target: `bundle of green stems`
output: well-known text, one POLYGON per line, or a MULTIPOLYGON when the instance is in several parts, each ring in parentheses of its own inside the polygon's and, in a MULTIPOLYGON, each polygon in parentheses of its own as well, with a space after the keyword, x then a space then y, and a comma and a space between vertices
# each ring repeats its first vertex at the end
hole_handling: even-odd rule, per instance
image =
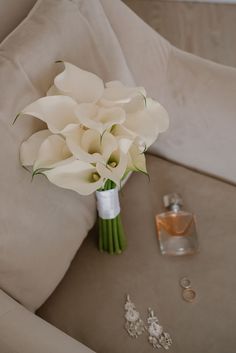
MULTIPOLYGON (((102 253, 104 251, 110 254, 121 254, 126 247, 126 240, 120 214, 118 214, 115 218, 111 219, 103 219, 99 217, 99 249, 102 253)), ((100 191, 104 191, 113 189, 117 186, 113 181, 107 180, 104 186, 100 191)))

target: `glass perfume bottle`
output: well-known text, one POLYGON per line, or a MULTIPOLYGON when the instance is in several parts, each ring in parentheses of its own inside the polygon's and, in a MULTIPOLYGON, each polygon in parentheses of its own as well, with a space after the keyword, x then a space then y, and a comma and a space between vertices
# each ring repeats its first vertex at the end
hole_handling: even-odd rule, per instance
POLYGON ((166 212, 156 215, 156 223, 157 227, 160 246, 161 253, 167 255, 182 255, 193 254, 198 251, 199 245, 196 231, 196 227, 195 216, 191 213, 182 210, 183 202, 182 198, 177 193, 173 193, 164 196, 163 201, 164 205, 167 210, 166 212))

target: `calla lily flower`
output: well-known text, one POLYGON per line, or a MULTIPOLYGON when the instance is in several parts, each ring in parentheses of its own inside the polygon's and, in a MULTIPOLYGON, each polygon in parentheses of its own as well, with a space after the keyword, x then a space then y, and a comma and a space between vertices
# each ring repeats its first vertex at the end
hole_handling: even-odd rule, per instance
POLYGON ((169 121, 168 114, 164 108, 159 103, 147 98, 147 107, 140 111, 133 113, 128 113, 124 125, 130 132, 135 134, 136 136, 140 136, 148 148, 157 138, 159 133, 163 132, 167 129, 169 125, 169 121))
POLYGON ((109 129, 116 124, 120 124, 124 123, 125 119, 125 112, 121 107, 104 108, 97 105, 91 104, 81 104, 77 106, 75 111, 77 118, 82 124, 88 128, 96 130, 103 134, 104 131, 109 129))
POLYGON ((55 87, 63 94, 71 97, 79 103, 96 103, 101 97, 104 91, 104 85, 102 80, 96 75, 90 72, 83 70, 72 64, 67 62, 64 62, 65 67, 64 71, 55 77, 54 82, 55 87))
POLYGON ((51 182, 56 185, 63 188, 73 190, 82 195, 88 195, 94 192, 103 186, 104 178, 100 176, 96 168, 86 162, 80 161, 78 160, 74 160, 70 163, 68 163, 43 172, 51 182))
POLYGON ((155 117, 158 122, 159 129, 159 133, 165 132, 169 127, 169 116, 165 108, 158 102, 150 98, 148 98, 146 99, 147 109, 148 113, 153 117, 155 117))
POLYGON ((129 151, 128 157, 128 161, 127 170, 132 171, 147 173, 146 164, 146 160, 145 155, 142 149, 142 146, 139 146, 137 142, 133 143, 129 151))
POLYGON ((45 168, 52 168, 59 165, 60 164, 66 160, 70 159, 71 160, 72 155, 70 151, 67 146, 64 138, 58 135, 52 135, 43 141, 38 151, 37 159, 35 161, 33 168, 34 171, 38 169, 45 168))
POLYGON ((107 163, 107 164, 102 163, 98 162, 96 166, 98 173, 104 177, 104 178, 109 179, 113 181, 118 185, 119 185, 126 171, 128 162, 128 156, 122 150, 118 149, 111 154, 107 163))
POLYGON ((25 166, 32 166, 35 162, 37 158, 39 149, 41 145, 51 134, 51 132, 47 129, 45 130, 41 130, 37 132, 32 135, 25 141, 21 144, 20 149, 20 160, 22 165, 25 166))
POLYGON ((101 136, 99 132, 95 130, 90 129, 86 129, 81 126, 72 130, 66 134, 66 142, 68 147, 75 157, 86 162, 93 163, 100 161, 106 162, 113 151, 117 149, 118 146, 116 138, 110 133, 106 132, 101 136))
POLYGON ((65 96, 48 96, 39 99, 34 102, 26 107, 20 114, 24 114, 31 115, 43 121, 47 124, 49 130, 53 133, 62 133, 79 124, 79 122, 74 112, 77 104, 71 97, 65 96))
POLYGON ((159 133, 163 132, 168 128, 169 122, 167 111, 158 103, 147 97, 144 87, 127 87, 119 81, 113 81, 106 83, 105 88, 103 82, 97 75, 81 69, 67 62, 64 62, 64 71, 57 75, 53 84, 47 92, 47 96, 39 99, 26 107, 20 114, 31 115, 44 121, 47 125, 48 129, 37 132, 21 145, 20 154, 21 163, 25 166, 33 166, 34 174, 41 173, 45 174, 51 182, 64 188, 74 190, 83 195, 87 195, 104 186, 105 180, 110 180, 119 185, 125 174, 130 171, 140 171, 146 173, 146 164, 144 152, 156 139, 159 133))
POLYGON ((73 159, 72 155, 67 146, 64 138, 58 135, 52 135, 49 130, 42 130, 32 135, 29 139, 22 143, 20 150, 20 158, 22 166, 33 166, 33 171, 46 168, 52 168, 59 165, 72 160, 73 159))
POLYGON ((107 106, 112 106, 121 104, 128 103, 135 97, 140 95, 146 97, 146 92, 144 88, 142 87, 128 87, 124 85, 119 81, 113 81, 106 83, 106 87, 100 101, 102 105, 107 106))

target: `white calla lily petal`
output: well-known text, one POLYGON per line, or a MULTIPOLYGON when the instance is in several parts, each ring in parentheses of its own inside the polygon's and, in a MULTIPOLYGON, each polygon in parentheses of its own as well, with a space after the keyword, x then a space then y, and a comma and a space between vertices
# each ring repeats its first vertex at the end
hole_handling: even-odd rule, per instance
POLYGON ((100 108, 98 112, 97 119, 100 122, 105 126, 107 127, 107 128, 112 126, 115 124, 122 124, 125 120, 125 113, 123 109, 119 107, 114 107, 112 108, 100 108))
POLYGON ((67 189, 73 190, 77 192, 82 195, 87 195, 91 194, 98 189, 102 187, 104 180, 97 172, 96 168, 85 162, 76 160, 66 165, 59 166, 53 169, 49 170, 43 172, 52 183, 60 187, 67 189), (93 177, 96 176, 96 179, 93 177))
POLYGON ((110 133, 108 132, 106 132, 102 135, 101 140, 101 152, 104 160, 107 161, 108 159, 111 155, 118 147, 118 142, 114 136, 110 133))
POLYGON ((52 135, 50 136, 44 140, 39 149, 37 158, 34 164, 34 168, 32 169, 36 170, 42 168, 49 168, 53 167, 62 161, 63 161, 71 157, 72 155, 67 146, 65 140, 61 136, 57 135, 52 135))
POLYGON ((97 124, 97 121, 96 123, 95 118, 98 112, 98 108, 99 109, 97 105, 88 103, 83 103, 78 105, 75 111, 77 118, 80 122, 82 124, 88 128, 94 128, 90 126, 94 124, 96 128, 97 124))
POLYGON ((144 110, 133 114, 128 114, 127 117, 125 124, 124 123, 125 127, 137 136, 141 136, 141 137, 144 141, 146 146, 149 147, 156 139, 159 133, 159 130, 158 125, 156 120, 152 118, 153 117, 149 115, 146 110, 144 110))
POLYGON ((142 110, 146 108, 147 97, 146 99, 146 97, 142 95, 137 95, 139 96, 135 96, 129 103, 123 105, 123 109, 124 109, 126 113, 134 113, 142 110))
POLYGON ((81 104, 76 108, 75 112, 79 121, 88 128, 96 130, 103 134, 104 131, 110 129, 113 125, 118 124, 122 124, 125 120, 125 111, 121 108, 117 107, 109 108, 105 108, 97 106, 90 104, 81 104))
POLYGON ((88 155, 96 157, 95 161, 100 160, 102 159, 101 152, 101 137, 99 133, 95 130, 94 130, 89 129, 84 131, 81 137, 81 149, 83 149, 88 155))
POLYGON ((154 143, 157 138, 159 133, 165 131, 169 124, 168 114, 164 108, 158 103, 153 101, 149 101, 149 106, 141 111, 135 113, 127 114, 127 118, 124 124, 125 127, 133 133, 142 138, 145 143, 147 148, 153 143, 154 143))
POLYGON ((129 150, 133 142, 133 140, 123 137, 119 137, 118 140, 119 148, 125 153, 127 153, 129 150))
POLYGON ((145 154, 141 151, 141 149, 137 143, 133 143, 129 151, 128 158, 128 165, 127 169, 131 171, 140 171, 144 173, 147 173, 146 162, 145 154))
POLYGON ((74 113, 75 107, 76 109, 77 104, 71 97, 63 96, 48 96, 39 99, 26 107, 22 112, 22 114, 32 115, 33 116, 40 119, 46 123, 49 129, 53 133, 58 133, 63 132, 64 128, 65 128, 70 124, 78 124, 78 119, 74 113))
POLYGON ((39 149, 44 140, 48 138, 51 134, 51 133, 47 128, 46 130, 42 130, 37 132, 30 136, 28 140, 24 141, 21 145, 20 150, 20 160, 22 165, 25 166, 32 166, 37 158, 39 149))
POLYGON ((64 61, 65 69, 63 72, 56 76, 54 83, 57 88, 66 95, 67 95, 73 98, 79 103, 93 103, 98 101, 102 95, 104 90, 104 85, 102 80, 96 75, 90 72, 81 69, 74 65, 64 61))
POLYGON ((104 106, 108 106, 116 104, 121 104, 130 102, 134 97, 138 95, 142 95, 146 97, 146 92, 144 88, 142 87, 128 87, 124 85, 119 81, 112 81, 107 83, 106 82, 106 87, 104 91, 103 95, 100 101, 104 106))
POLYGON ((156 118, 158 121, 159 132, 161 133, 167 130, 169 126, 169 116, 165 108, 158 102, 150 98, 147 98, 146 103, 147 103, 147 107, 149 114, 156 118))

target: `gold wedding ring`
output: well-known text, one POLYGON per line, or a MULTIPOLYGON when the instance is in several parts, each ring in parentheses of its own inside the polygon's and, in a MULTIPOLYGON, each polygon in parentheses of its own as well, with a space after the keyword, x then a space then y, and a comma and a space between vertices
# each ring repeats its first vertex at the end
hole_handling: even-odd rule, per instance
POLYGON ((182 293, 182 296, 185 301, 190 302, 190 303, 194 301, 196 297, 196 293, 193 289, 189 288, 185 289, 184 289, 182 293))

